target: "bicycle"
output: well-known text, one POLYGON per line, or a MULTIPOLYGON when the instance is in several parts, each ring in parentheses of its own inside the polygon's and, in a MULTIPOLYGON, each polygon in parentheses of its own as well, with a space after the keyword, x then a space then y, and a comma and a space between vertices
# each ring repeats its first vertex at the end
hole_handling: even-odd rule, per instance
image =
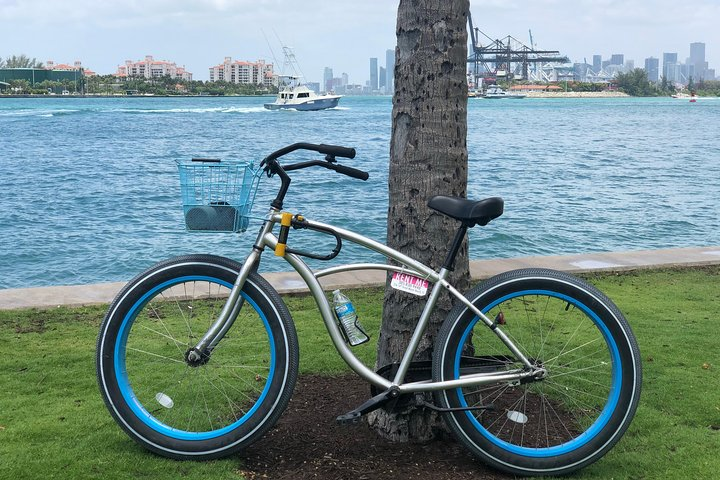
MULTIPOLYGON (((353 423, 372 410, 416 403, 440 411, 446 424, 464 446, 490 466, 518 475, 566 474, 598 460, 621 438, 634 416, 641 389, 641 360, 635 337, 619 309, 595 287, 565 273, 542 269, 523 269, 500 274, 461 294, 446 280, 468 228, 484 225, 503 214, 504 202, 498 196, 478 201, 439 195, 428 200, 429 207, 458 221, 459 225, 443 266, 437 271, 381 243, 351 231, 281 211, 291 180, 288 172, 317 166, 366 181, 368 173, 337 163, 337 157, 353 159, 356 150, 339 146, 296 143, 268 155, 257 170, 246 165, 237 184, 222 176, 228 174, 217 161, 195 165, 190 176, 221 176, 220 184, 241 190, 239 204, 203 198, 198 208, 207 210, 203 222, 193 221, 196 229, 244 231, 259 176, 280 177, 281 185, 261 225, 251 251, 242 263, 213 255, 192 255, 168 259, 139 274, 117 294, 101 326, 97 343, 96 366, 101 394, 112 416, 131 438, 155 453, 177 459, 212 459, 232 454, 250 445, 275 424, 289 400, 298 374, 298 342, 291 314, 278 293, 256 270, 262 254, 269 248, 289 263, 307 285, 337 352, 353 371, 374 388, 370 400, 338 418, 339 423, 353 423), (401 362, 375 372, 358 359, 349 346, 319 279, 337 273, 371 269, 410 279, 410 284, 431 284, 425 305, 401 362), (451 293, 456 304, 438 332, 430 369, 418 377, 413 356, 441 290, 451 293), (361 263, 337 266, 313 272, 301 257, 330 260, 339 253, 345 241, 386 256, 392 263, 361 263), (287 244, 291 229, 314 231, 335 238, 335 248, 328 256, 294 249, 287 244), (318 152, 326 158, 281 165, 278 158, 298 150, 318 152), (422 402, 419 395, 431 391, 433 402, 422 402), (219 220, 229 211, 234 221, 219 220)), ((192 217, 186 209, 188 228, 192 217)))

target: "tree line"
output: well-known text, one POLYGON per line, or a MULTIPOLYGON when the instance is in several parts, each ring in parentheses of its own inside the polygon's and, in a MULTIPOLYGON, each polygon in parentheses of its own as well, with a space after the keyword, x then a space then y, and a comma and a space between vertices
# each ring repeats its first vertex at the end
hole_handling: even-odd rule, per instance
MULTIPOLYGON (((223 81, 212 82, 206 81, 188 81, 167 76, 149 79, 132 77, 121 79, 111 75, 85 77, 81 75, 77 81, 67 79, 59 81, 47 80, 33 84, 29 81, 24 79, 9 80, 9 92, 26 95, 36 95, 59 94, 66 92, 72 94, 95 95, 123 95, 127 94, 150 95, 212 95, 216 96, 231 95, 256 95, 277 93, 277 88, 258 85, 235 84, 223 81)), ((32 68, 30 67, 4 67, 8 68, 32 68)))
MULTIPOLYGON (((616 81, 619 89, 629 95, 642 97, 653 96, 664 96, 676 93, 676 89, 673 83, 668 81, 663 77, 659 83, 650 82, 644 69, 637 68, 629 72, 617 74, 616 81)), ((697 81, 690 77, 686 91, 693 92, 699 96, 720 96, 720 81, 714 80, 699 80, 697 81)))
POLYGON ((269 87, 263 85, 249 84, 239 84, 223 81, 190 81, 174 78, 167 75, 155 78, 131 77, 123 79, 110 75, 85 77, 85 93, 90 94, 107 95, 130 92, 145 95, 253 95, 277 93, 277 88, 273 86, 269 87))
POLYGON ((33 58, 32 59, 23 54, 15 56, 17 55, 8 56, 5 60, 0 56, 0 68, 44 68, 43 62, 40 62, 33 58))

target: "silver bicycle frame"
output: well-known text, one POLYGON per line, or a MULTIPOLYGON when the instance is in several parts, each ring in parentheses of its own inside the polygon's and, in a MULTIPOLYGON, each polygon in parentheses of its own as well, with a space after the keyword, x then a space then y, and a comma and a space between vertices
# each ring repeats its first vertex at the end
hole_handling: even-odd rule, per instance
MULTIPOLYGON (((283 257, 303 279, 315 300, 331 339, 339 354, 352 370, 365 380, 381 388, 387 389, 394 385, 402 393, 431 391, 500 382, 513 382, 537 375, 540 369, 534 366, 494 322, 473 305, 468 299, 447 282, 449 271, 443 268, 438 272, 415 260, 383 244, 351 231, 315 221, 306 220, 308 225, 332 230, 342 239, 383 255, 401 265, 366 263, 345 265, 314 272, 307 265, 298 255, 286 253, 283 257), (356 357, 345 342, 338 326, 331 306, 319 281, 323 277, 334 274, 360 270, 378 270, 403 272, 425 279, 434 284, 393 380, 389 381, 366 366, 356 357), (426 381, 403 383, 405 377, 439 296, 443 289, 465 305, 493 331, 525 368, 508 371, 467 375, 459 379, 439 382, 426 381)), ((280 222, 281 215, 272 209, 260 230, 252 251, 245 260, 223 309, 216 320, 195 348, 196 352, 211 351, 231 327, 243 303, 240 293, 249 273, 255 269, 265 248, 275 249, 279 239, 272 233, 276 224, 280 222)))

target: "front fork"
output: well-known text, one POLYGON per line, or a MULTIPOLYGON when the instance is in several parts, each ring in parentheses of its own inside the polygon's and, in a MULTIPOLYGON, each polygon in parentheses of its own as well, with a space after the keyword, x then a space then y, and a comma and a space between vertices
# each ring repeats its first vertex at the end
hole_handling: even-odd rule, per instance
POLYGON ((224 306, 218 317, 198 343, 187 351, 186 360, 190 366, 202 365, 207 362, 213 350, 233 325, 239 314, 244 304, 244 299, 241 294, 244 285, 251 272, 257 270, 263 250, 262 240, 266 234, 272 231, 275 222, 271 220, 266 220, 260 230, 252 251, 244 261, 224 306))

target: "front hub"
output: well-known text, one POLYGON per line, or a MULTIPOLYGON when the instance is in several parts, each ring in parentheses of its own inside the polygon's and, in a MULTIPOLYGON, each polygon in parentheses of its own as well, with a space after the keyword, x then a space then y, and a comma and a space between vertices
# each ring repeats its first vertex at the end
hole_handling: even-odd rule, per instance
POLYGON ((185 357, 185 361, 188 366, 195 368, 204 365, 209 361, 210 357, 209 352, 202 352, 195 348, 191 348, 186 352, 185 357))

